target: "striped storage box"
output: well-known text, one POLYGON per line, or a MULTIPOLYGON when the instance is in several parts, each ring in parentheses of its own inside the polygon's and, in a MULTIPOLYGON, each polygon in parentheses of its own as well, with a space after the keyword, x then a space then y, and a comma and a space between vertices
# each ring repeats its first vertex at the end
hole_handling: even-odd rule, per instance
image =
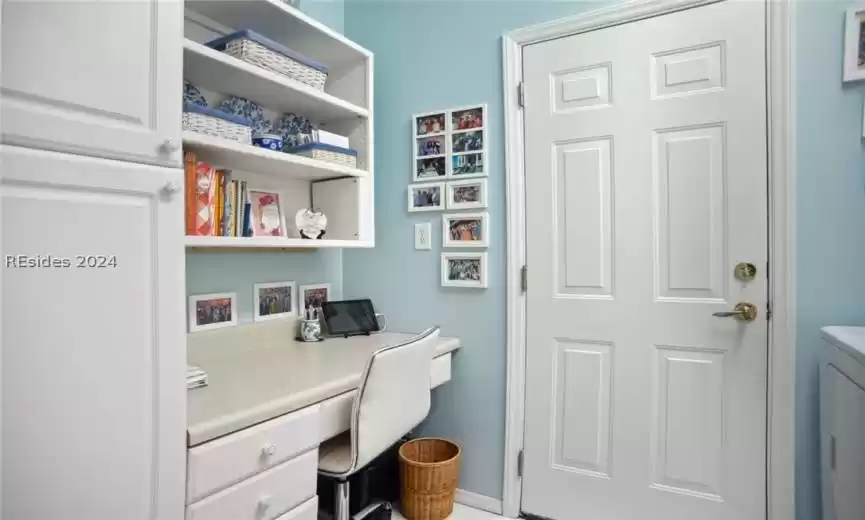
POLYGON ((286 150, 286 152, 290 153, 304 156, 330 163, 337 164, 353 168, 357 168, 357 151, 352 149, 339 147, 322 143, 310 143, 286 150))
POLYGON ((245 144, 251 144, 252 138, 252 132, 251 123, 243 118, 214 109, 190 103, 184 103, 182 126, 183 130, 187 130, 198 133, 235 141, 245 144))
POLYGON ((257 66, 280 74, 310 86, 320 91, 324 90, 327 77, 327 68, 323 65, 313 61, 277 43, 249 30, 244 30, 213 40, 205 45, 257 66))

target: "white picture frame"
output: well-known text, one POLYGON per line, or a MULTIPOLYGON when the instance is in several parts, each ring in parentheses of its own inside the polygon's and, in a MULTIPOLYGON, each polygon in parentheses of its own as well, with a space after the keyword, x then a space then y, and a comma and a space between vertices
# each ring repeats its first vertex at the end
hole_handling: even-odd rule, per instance
POLYGON ((255 322, 268 321, 293 317, 298 315, 297 298, 297 290, 295 281, 282 281, 280 282, 256 283, 253 287, 253 310, 255 322), (267 294, 266 297, 275 299, 269 302, 263 299, 262 291, 272 291, 274 294, 267 294), (264 312, 266 305, 272 308, 264 312), (284 308, 286 303, 288 304, 288 309, 284 308), (281 289, 287 289, 287 291, 278 291, 281 289))
POLYGON ((251 202, 250 209, 252 213, 250 216, 250 225, 252 228, 252 237, 285 237, 289 236, 286 225, 285 214, 285 206, 284 208, 282 193, 273 189, 249 187, 247 191, 251 202), (266 233, 262 232, 256 225, 257 220, 259 217, 256 212, 260 196, 270 196, 276 198, 276 210, 278 214, 270 218, 277 220, 278 226, 278 234, 266 233))
POLYGON ((236 293, 215 293, 188 296, 188 329, 190 333, 223 328, 237 325, 237 304, 236 293), (226 302, 228 306, 228 317, 223 314, 226 302), (212 319, 216 313, 223 315, 217 316, 217 320, 212 319), (228 300, 227 302, 219 300, 228 300))
POLYGON ((407 191, 407 197, 408 211, 412 212, 445 211, 446 195, 446 182, 438 182, 434 183, 410 184, 407 191), (416 192, 422 190, 438 190, 438 204, 434 205, 415 205, 420 199, 416 198, 416 192))
POLYGON ((331 283, 318 283, 316 284, 308 284, 300 286, 298 292, 298 309, 302 318, 306 318, 307 302, 307 291, 315 291, 326 290, 324 301, 328 301, 331 295, 331 283))
MULTIPOLYGON (((489 215, 485 212, 477 213, 459 213, 442 215, 442 247, 447 248, 460 247, 481 248, 485 248, 489 246, 489 215), (466 228, 462 231, 470 236, 474 236, 477 232, 466 226, 472 221, 478 221, 479 235, 479 239, 463 239, 455 238, 452 234, 452 221, 466 228)), ((461 231, 456 230, 458 234, 461 231)))
POLYGON ((443 252, 441 255, 441 283, 442 287, 474 288, 479 289, 487 288, 488 282, 487 253, 463 252, 443 252), (452 263, 461 260, 465 260, 476 264, 477 274, 475 280, 463 279, 456 279, 451 276, 451 271, 452 263))
POLYGON ((447 182, 446 191, 446 208, 449 210, 456 210, 479 209, 487 208, 488 204, 488 200, 487 179, 483 178, 469 179, 447 182), (475 186, 478 188, 473 192, 477 195, 467 195, 477 197, 477 201, 463 202, 456 202, 455 199, 459 193, 461 197, 466 196, 459 191, 464 188, 470 188, 475 186))
POLYGON ((846 11, 844 45, 843 80, 845 82, 865 80, 865 5, 859 7, 850 9, 846 11))
POLYGON ((487 138, 488 112, 486 103, 438 110, 412 115, 411 134, 412 181, 416 183, 442 181, 451 178, 469 178, 486 177, 489 173, 487 138), (469 134, 473 137, 467 144, 464 140, 459 146, 464 147, 455 149, 456 141, 469 134), (464 173, 455 173, 460 170, 477 168, 480 164, 481 171, 464 173))

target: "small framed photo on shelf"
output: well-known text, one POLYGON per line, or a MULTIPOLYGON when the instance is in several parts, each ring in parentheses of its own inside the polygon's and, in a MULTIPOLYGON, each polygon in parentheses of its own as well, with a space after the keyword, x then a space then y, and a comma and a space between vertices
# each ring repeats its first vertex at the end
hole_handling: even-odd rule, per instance
POLYGON ((448 210, 482 209, 487 207, 487 179, 467 179, 469 180, 452 181, 447 183, 447 190, 446 205, 448 210))
POLYGON ((439 211, 445 209, 445 182, 438 183, 416 184, 408 186, 408 212, 439 211))
POLYGON ((443 247, 489 247, 489 240, 488 215, 485 211, 484 213, 472 213, 450 214, 442 215, 442 227, 443 247))
POLYGON ((249 196, 251 204, 251 220, 252 236, 257 237, 266 236, 271 237, 273 236, 282 237, 286 236, 286 230, 283 212, 280 201, 279 193, 272 191, 249 189, 249 196))
POLYGON ((486 288, 488 276, 487 271, 487 253, 464 253, 446 252, 441 254, 441 285, 445 287, 486 288))
POLYGON ((485 161, 485 152, 471 152, 467 153, 453 154, 451 157, 451 166, 450 175, 454 177, 469 178, 486 176, 485 161))
POLYGON ((236 293, 213 293, 215 294, 193 295, 189 296, 188 320, 189 332, 196 332, 232 326, 237 325, 236 293))
POLYGON ((486 105, 451 110, 451 130, 454 132, 476 129, 481 129, 485 127, 486 105))
POLYGON ((844 45, 844 53, 843 78, 844 82, 865 80, 865 6, 859 6, 861 7, 849 9, 846 14, 844 45))
POLYGON ((317 284, 301 285, 299 288, 299 308, 302 317, 306 318, 308 309, 320 309, 323 303, 329 301, 331 287, 329 283, 321 283, 317 284))
POLYGON ((425 158, 426 157, 420 157, 415 160, 414 181, 419 182, 438 179, 446 176, 446 158, 443 154, 442 156, 425 158))
POLYGON ((295 304, 296 285, 294 281, 286 281, 282 282, 260 283, 254 285, 253 293, 254 301, 254 321, 266 321, 291 317, 297 315, 295 304))
POLYGON ((423 114, 418 114, 413 116, 415 136, 420 137, 438 134, 443 134, 446 130, 446 111, 440 111, 423 114))

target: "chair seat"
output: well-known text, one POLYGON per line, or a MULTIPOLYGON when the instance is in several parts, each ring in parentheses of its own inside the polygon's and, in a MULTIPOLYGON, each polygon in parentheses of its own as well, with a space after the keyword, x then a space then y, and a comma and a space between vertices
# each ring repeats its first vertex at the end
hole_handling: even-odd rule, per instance
POLYGON ((319 473, 348 476, 346 475, 351 469, 352 463, 351 440, 351 436, 349 431, 331 439, 322 444, 319 448, 319 473))

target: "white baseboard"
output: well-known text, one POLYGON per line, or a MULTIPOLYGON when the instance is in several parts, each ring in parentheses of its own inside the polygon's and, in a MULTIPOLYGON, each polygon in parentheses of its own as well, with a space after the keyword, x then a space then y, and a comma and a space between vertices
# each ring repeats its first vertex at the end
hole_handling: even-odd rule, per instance
POLYGON ((458 488, 455 493, 455 502, 459 503, 466 506, 485 511, 498 515, 502 515, 502 501, 488 496, 471 492, 458 488))

